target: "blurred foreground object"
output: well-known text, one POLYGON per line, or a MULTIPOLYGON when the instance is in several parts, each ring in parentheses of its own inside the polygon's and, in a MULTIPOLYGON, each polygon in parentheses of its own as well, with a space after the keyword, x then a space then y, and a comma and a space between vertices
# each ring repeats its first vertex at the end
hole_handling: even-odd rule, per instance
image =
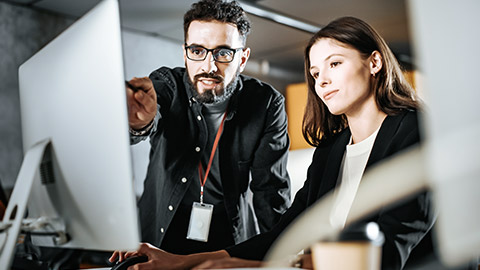
POLYGON ((434 196, 434 204, 439 211, 435 237, 438 241, 441 260, 447 266, 458 266, 472 260, 480 254, 480 212, 477 208, 480 204, 480 165, 480 153, 477 145, 480 134, 480 108, 478 104, 480 97, 480 87, 478 80, 480 57, 480 32, 473 27, 480 25, 480 0, 447 1, 424 0, 420 1, 409 1, 411 28, 413 33, 416 65, 424 77, 425 100, 428 108, 424 120, 425 151, 427 176, 434 196))
POLYGON ((362 224, 353 228, 348 228, 341 233, 339 241, 335 242, 323 242, 315 243, 312 247, 312 256, 314 268, 318 270, 324 269, 335 270, 349 269, 368 270, 376 270, 380 269, 381 265, 382 246, 384 241, 383 233, 380 232, 379 227, 376 223, 372 222, 366 224, 362 224))

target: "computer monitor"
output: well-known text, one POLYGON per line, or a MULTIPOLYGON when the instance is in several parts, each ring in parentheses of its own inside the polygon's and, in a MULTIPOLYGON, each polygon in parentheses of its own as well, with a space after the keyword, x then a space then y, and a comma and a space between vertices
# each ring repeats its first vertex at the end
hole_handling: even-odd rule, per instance
POLYGON ((23 144, 25 155, 0 231, 0 265, 9 266, 28 200, 28 219, 42 217, 36 224, 46 221, 48 229, 56 230, 63 227, 67 237, 61 238, 46 244, 64 248, 78 248, 94 250, 136 250, 139 244, 139 229, 133 184, 132 163, 129 143, 128 122, 122 46, 118 2, 114 0, 104 0, 19 67, 19 81, 23 144), (44 175, 40 178, 39 167, 44 175))

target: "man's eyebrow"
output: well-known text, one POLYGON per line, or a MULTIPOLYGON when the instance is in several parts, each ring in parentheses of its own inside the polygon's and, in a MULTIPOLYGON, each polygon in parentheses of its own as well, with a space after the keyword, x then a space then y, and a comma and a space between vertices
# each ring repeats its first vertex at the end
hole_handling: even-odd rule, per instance
MULTIPOLYGON (((213 49, 232 49, 232 47, 228 45, 224 44, 223 44, 221 45, 220 45, 216 47, 212 48, 213 49)), ((190 46, 195 46, 202 47, 207 49, 211 49, 209 48, 208 48, 202 45, 194 43, 193 43, 189 45, 187 43, 187 47, 190 46)))
POLYGON ((232 47, 228 45, 220 45, 215 48, 221 48, 232 49, 232 47))
POLYGON ((186 44, 188 48, 188 46, 194 46, 205 47, 199 44, 193 43, 191 44, 186 44))

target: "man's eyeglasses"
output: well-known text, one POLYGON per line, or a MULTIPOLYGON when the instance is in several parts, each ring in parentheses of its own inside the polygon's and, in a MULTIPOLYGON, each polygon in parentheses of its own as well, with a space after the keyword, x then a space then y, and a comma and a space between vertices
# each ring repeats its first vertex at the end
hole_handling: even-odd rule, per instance
POLYGON ((211 52, 215 61, 222 63, 228 63, 232 62, 237 51, 244 49, 242 48, 236 48, 236 49, 221 47, 212 49, 208 49, 202 46, 198 45, 194 45, 188 46, 185 44, 186 55, 189 60, 196 61, 202 61, 206 59, 208 52, 211 52))

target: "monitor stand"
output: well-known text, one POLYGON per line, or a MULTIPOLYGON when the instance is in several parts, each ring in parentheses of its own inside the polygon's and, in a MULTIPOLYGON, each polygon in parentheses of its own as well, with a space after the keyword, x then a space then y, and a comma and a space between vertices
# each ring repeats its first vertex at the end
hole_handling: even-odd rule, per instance
POLYGON ((48 155, 51 154, 50 147, 51 149, 50 139, 46 139, 32 146, 26 153, 21 167, 2 222, 0 224, 0 266, 5 267, 4 269, 8 269, 12 262, 19 233, 25 219, 24 218, 28 201, 37 170, 48 155))

